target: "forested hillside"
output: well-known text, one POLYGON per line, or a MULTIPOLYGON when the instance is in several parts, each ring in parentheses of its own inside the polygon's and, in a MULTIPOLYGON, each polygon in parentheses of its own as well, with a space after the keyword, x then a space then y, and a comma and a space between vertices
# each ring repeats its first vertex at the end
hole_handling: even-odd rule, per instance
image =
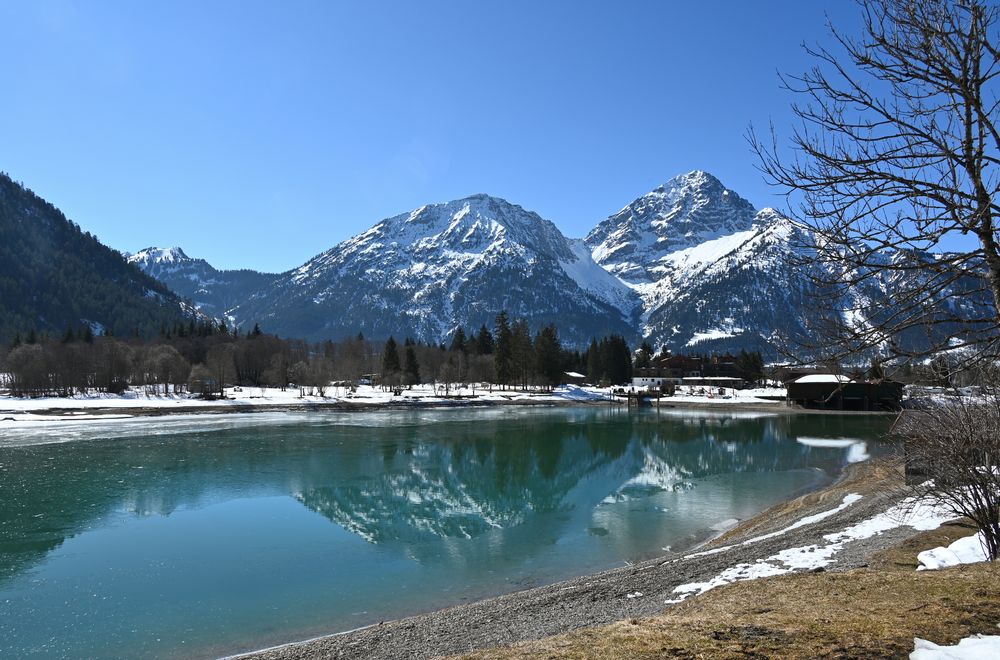
POLYGON ((33 331, 54 334, 86 326, 99 333, 104 330, 117 335, 153 335, 163 327, 191 318, 193 311, 165 286, 125 261, 121 254, 100 243, 97 238, 82 230, 54 206, 0 172, 0 341, 33 331))

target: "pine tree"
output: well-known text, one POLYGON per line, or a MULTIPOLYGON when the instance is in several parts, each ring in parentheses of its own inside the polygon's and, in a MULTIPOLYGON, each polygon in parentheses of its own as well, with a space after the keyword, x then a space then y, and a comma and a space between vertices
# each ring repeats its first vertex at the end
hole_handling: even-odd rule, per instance
POLYGON ((586 371, 588 379, 592 384, 598 384, 604 377, 599 345, 598 344, 596 338, 592 338, 591 343, 586 353, 586 371))
POLYGON ((519 318, 512 326, 511 334, 512 354, 512 361, 515 379, 526 390, 534 367, 534 349, 527 321, 519 318))
POLYGON ((455 332, 451 343, 450 350, 465 353, 467 349, 466 342, 466 336, 462 327, 459 327, 455 332))
POLYGON ((502 312, 496 317, 496 323, 494 359, 495 375, 498 384, 505 387, 510 384, 513 374, 513 356, 512 335, 506 310, 502 312))
POLYGON ((389 378, 401 370, 397 344, 394 338, 390 336, 385 345, 383 352, 382 368, 383 372, 383 378, 389 378))
POLYGON ((535 339, 534 350, 536 365, 536 370, 541 380, 543 385, 550 387, 556 386, 562 381, 563 371, 561 363, 562 359, 562 351, 555 326, 551 324, 540 330, 535 339))
POLYGON ((493 336, 485 324, 483 324, 478 333, 475 340, 476 352, 480 355, 489 355, 493 353, 494 349, 494 341, 493 336))
POLYGON ((635 358, 635 368, 648 368, 651 364, 653 353, 653 348, 649 343, 644 341, 637 352, 635 358))
POLYGON ((421 377, 418 363, 412 341, 412 339, 410 344, 406 345, 404 357, 404 378, 407 385, 411 386, 421 382, 421 377))

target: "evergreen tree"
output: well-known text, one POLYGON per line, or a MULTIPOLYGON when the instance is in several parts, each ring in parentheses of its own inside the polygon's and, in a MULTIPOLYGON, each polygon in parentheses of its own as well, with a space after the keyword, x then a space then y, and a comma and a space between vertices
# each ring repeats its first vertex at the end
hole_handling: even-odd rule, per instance
POLYGON ((450 350, 465 353, 467 349, 466 342, 467 341, 466 336, 462 327, 459 327, 455 332, 451 343, 450 350))
POLYGON ((559 384, 563 380, 562 357, 562 351, 555 326, 551 324, 541 329, 535 338, 534 347, 536 366, 536 371, 541 380, 542 384, 551 388, 559 384))
POLYGON ((502 312, 496 317, 496 324, 494 358, 495 377, 498 384, 504 387, 510 384, 513 376, 513 354, 512 335, 506 310, 502 312))
POLYGON ((409 386, 420 383, 421 381, 419 366, 412 342, 405 347, 404 362, 404 377, 405 383, 409 386))
POLYGON ((534 366, 534 350, 529 328, 526 320, 520 318, 512 324, 511 333, 513 375, 518 383, 525 389, 530 381, 534 366))
POLYGON ((606 376, 603 372, 601 361, 600 350, 596 338, 592 338, 591 343, 585 355, 586 365, 586 373, 589 381, 593 384, 597 384, 606 376))
POLYGON ((384 346, 382 363, 383 379, 387 379, 400 372, 401 368, 398 352, 397 344, 394 338, 390 336, 384 346))
POLYGON ((644 341, 636 353, 634 368, 647 368, 651 366, 653 354, 653 348, 648 342, 644 341))
POLYGON ((476 352, 480 355, 491 355, 494 351, 494 341, 493 336, 485 324, 483 324, 478 333, 475 340, 476 352))

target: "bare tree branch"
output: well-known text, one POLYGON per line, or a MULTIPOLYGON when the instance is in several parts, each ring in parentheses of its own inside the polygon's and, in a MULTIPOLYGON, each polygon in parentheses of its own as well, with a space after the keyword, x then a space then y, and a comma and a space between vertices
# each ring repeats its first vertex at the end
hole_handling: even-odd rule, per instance
POLYGON ((873 353, 910 360, 962 347, 962 361, 972 364, 983 357, 996 356, 1000 334, 1000 233, 995 218, 1000 211, 1000 135, 997 81, 1000 69, 997 8, 983 0, 860 0, 864 28, 858 39, 829 26, 837 51, 820 46, 804 48, 817 64, 799 76, 781 76, 782 86, 802 99, 792 107, 799 121, 791 135, 792 157, 784 157, 772 125, 769 140, 750 129, 747 137, 768 182, 784 190, 810 240, 799 247, 802 268, 814 285, 816 308, 813 338, 804 337, 798 351, 834 359, 873 353), (975 239, 974 247, 941 255, 928 254, 961 235, 975 239))

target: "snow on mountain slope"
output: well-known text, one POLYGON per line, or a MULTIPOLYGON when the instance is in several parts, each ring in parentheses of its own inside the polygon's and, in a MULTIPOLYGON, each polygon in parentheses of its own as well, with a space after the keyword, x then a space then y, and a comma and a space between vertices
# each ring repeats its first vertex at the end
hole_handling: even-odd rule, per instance
POLYGON ((641 301, 634 291, 621 280, 597 264, 593 259, 584 241, 580 239, 570 239, 569 243, 574 254, 575 260, 559 262, 563 269, 580 287, 596 296, 622 312, 627 317, 632 317, 639 309, 641 301))
POLYGON ((678 254, 664 265, 662 279, 654 284, 640 287, 646 307, 643 315, 643 333, 660 343, 676 347, 723 350, 739 348, 759 349, 772 354, 776 338, 800 335, 809 309, 809 280, 798 264, 797 254, 811 238, 791 221, 771 209, 766 209, 757 214, 751 231, 737 233, 702 247, 696 254, 678 254))
POLYGON ((592 336, 610 333, 634 334, 630 315, 635 307, 635 295, 596 266, 586 251, 564 237, 551 222, 506 201, 485 195, 477 195, 447 203, 428 205, 388 219, 321 254, 254 295, 236 311, 242 318, 255 318, 277 333, 314 338, 338 337, 360 331, 370 337, 411 336, 433 342, 444 341, 459 325, 472 330, 485 323, 491 327, 498 312, 506 309, 513 318, 526 318, 533 327, 555 322, 564 338, 580 345, 592 336))

